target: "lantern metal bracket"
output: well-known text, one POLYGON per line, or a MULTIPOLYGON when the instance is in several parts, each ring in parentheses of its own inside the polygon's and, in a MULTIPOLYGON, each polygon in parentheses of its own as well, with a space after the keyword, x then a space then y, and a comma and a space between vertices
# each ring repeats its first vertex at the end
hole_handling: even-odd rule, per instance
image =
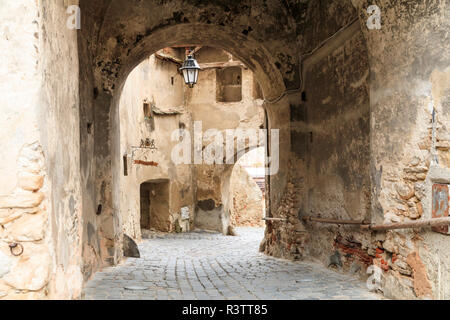
POLYGON ((198 80, 198 74, 201 69, 198 63, 192 54, 188 54, 187 58, 183 63, 182 67, 179 70, 182 72, 185 83, 187 85, 192 89, 197 82, 198 80))

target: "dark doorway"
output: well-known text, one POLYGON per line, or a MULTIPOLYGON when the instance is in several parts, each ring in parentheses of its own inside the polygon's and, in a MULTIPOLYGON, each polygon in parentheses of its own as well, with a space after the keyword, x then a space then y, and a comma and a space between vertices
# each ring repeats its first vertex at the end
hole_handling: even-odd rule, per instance
POLYGON ((170 231, 170 222, 169 218, 170 214, 169 209, 169 180, 159 180, 157 181, 151 181, 140 184, 140 221, 141 229, 150 230, 162 231, 166 232, 170 231))

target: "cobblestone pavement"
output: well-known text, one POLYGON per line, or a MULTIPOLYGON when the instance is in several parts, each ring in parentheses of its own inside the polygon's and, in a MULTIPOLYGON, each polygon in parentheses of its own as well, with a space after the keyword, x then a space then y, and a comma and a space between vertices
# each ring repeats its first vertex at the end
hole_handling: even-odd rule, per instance
POLYGON ((268 300, 289 299, 304 299, 308 300, 327 299, 354 299, 358 300, 377 299, 382 297, 368 291, 364 283, 355 278, 326 269, 322 265, 309 262, 293 262, 269 257, 257 252, 263 236, 264 229, 238 228, 236 237, 228 237, 218 234, 199 232, 184 234, 154 234, 148 239, 139 244, 142 259, 128 259, 123 265, 109 268, 97 273, 84 289, 85 299, 113 300, 117 299, 198 300, 237 299, 247 300, 264 299, 268 300))

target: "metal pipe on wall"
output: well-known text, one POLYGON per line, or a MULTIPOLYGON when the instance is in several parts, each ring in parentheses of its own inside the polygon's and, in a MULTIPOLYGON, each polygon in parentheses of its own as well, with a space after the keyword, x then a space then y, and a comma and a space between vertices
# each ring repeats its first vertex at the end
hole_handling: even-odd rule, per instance
POLYGON ((302 218, 305 221, 310 221, 323 223, 336 224, 358 225, 364 225, 364 224, 368 225, 368 223, 367 223, 362 220, 346 220, 332 219, 322 218, 318 218, 306 216, 302 218))
POLYGON ((413 228, 417 228, 430 226, 433 227, 441 226, 450 225, 450 217, 446 217, 444 218, 438 218, 406 222, 389 224, 373 225, 365 225, 361 226, 362 229, 375 230, 375 231, 384 230, 404 229, 413 228))
POLYGON ((321 218, 309 217, 308 216, 301 218, 305 221, 311 221, 315 222, 332 224, 355 225, 359 225, 361 229, 366 230, 372 230, 377 231, 384 230, 405 229, 426 227, 428 226, 433 227, 450 225, 450 217, 438 218, 415 221, 404 222, 388 224, 384 224, 376 225, 370 224, 362 220, 345 220, 333 219, 321 218))

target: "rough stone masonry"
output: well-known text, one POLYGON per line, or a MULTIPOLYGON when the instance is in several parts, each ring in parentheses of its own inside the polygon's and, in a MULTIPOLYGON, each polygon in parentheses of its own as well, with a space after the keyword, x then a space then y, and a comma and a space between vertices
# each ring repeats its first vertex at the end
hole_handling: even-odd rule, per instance
MULTIPOLYGON (((214 47, 228 52, 248 68, 260 86, 266 129, 280 129, 280 171, 267 180, 266 208, 268 220, 261 249, 265 254, 297 260, 315 259, 330 268, 367 277, 366 270, 374 264, 384 271, 380 290, 387 298, 408 299, 450 299, 450 244, 448 232, 425 226, 390 230, 363 228, 354 225, 321 223, 317 219, 360 221, 372 225, 421 222, 447 216, 448 196, 444 190, 450 186, 450 5, 447 0, 412 1, 402 0, 377 0, 381 28, 368 28, 368 21, 375 13, 367 9, 375 3, 367 0, 271 0, 153 1, 99 0, 39 1, 16 0, 0 2, 0 108, 1 182, 0 189, 0 299, 78 299, 86 282, 104 267, 122 262, 124 229, 130 228, 128 208, 123 208, 123 163, 120 103, 126 80, 135 67, 161 49, 186 45, 214 47), (68 5, 80 6, 81 29, 67 29, 68 5)), ((191 189, 179 188, 180 199, 192 201, 192 222, 202 200, 211 200, 208 187, 199 194, 195 176, 181 176, 191 189)), ((215 167, 209 172, 213 184, 226 187, 229 171, 215 167)), ((177 202, 172 216, 179 217, 185 203, 177 202)), ((182 84, 180 75, 174 72, 174 86, 182 84)), ((173 219, 173 228, 179 230, 189 225, 177 225, 173 219)), ((135 203, 139 202, 138 191, 133 190, 135 203)), ((163 163, 157 158, 144 160, 163 163)), ((192 91, 194 99, 203 99, 192 91)), ((170 111, 180 105, 169 105, 170 111)))

